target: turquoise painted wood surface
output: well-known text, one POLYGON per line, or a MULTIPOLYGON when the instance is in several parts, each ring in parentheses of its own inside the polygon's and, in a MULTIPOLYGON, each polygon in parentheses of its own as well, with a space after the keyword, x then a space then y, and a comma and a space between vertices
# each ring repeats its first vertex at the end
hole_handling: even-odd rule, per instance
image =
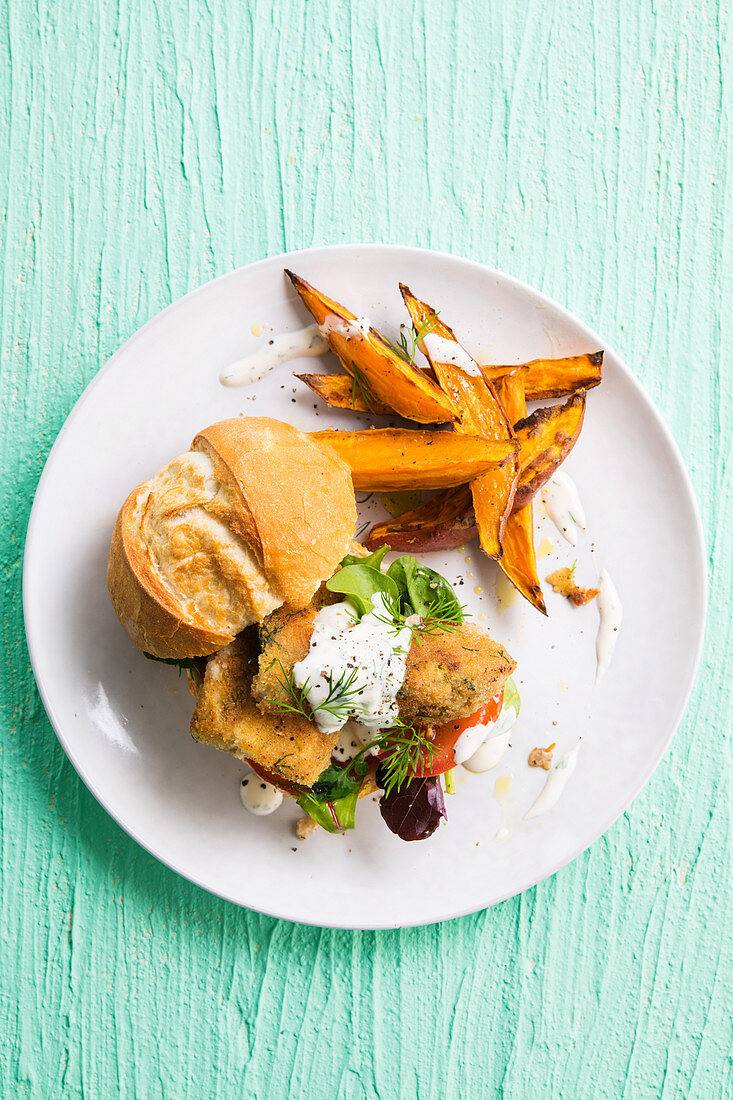
POLYGON ((508 0, 491 5, 474 0, 307 0, 10 0, 0 15, 2 260, 0 564, 2 568, 2 935, 0 939, 0 1094, 4 1097, 565 1097, 724 1097, 731 1091, 731 759, 730 755, 731 541, 730 485, 731 77, 727 7, 715 0, 508 0), (27 662, 20 603, 21 557, 31 498, 53 439, 82 389, 117 346, 156 311, 202 281, 264 255, 312 244, 353 240, 389 241, 435 247, 489 262, 547 291, 607 336, 642 379, 675 432, 698 491, 710 554, 711 604, 706 650, 692 702, 669 754, 642 795, 601 841, 552 880, 488 912, 440 926, 383 934, 318 931, 242 912, 181 881, 132 843, 93 801, 65 759, 41 707, 27 662))

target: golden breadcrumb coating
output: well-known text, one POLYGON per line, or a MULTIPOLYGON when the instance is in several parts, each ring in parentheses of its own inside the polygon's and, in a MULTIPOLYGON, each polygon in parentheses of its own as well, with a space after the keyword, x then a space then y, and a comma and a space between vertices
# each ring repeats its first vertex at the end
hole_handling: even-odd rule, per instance
MULTIPOLYGON (((468 716, 496 696, 517 665, 503 647, 474 625, 463 623, 457 630, 436 635, 418 634, 414 636, 408 658, 405 679, 397 698, 400 716, 419 725, 435 725, 468 716)), ((299 613, 278 608, 260 624, 261 653, 259 660, 259 671, 252 683, 252 694, 263 713, 271 712, 289 698, 284 682, 290 676, 295 663, 304 659, 308 653, 316 615, 323 604, 338 598, 322 588, 312 605, 299 613)))
POLYGON ((264 768, 294 783, 310 786, 329 765, 332 751, 339 736, 322 734, 314 723, 298 715, 283 716, 260 711, 251 697, 251 681, 257 666, 257 635, 255 630, 248 630, 239 635, 233 642, 208 660, 203 685, 199 693, 190 728, 194 739, 246 760, 253 760, 264 768))

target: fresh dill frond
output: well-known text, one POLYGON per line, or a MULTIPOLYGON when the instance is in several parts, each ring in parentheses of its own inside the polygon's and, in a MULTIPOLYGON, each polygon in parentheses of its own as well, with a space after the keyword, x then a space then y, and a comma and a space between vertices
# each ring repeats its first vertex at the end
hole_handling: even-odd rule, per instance
POLYGON ((434 330, 438 321, 438 314, 434 313, 427 317, 418 330, 413 327, 401 326, 398 342, 395 343, 385 337, 383 338, 392 351, 400 358, 409 364, 414 365, 415 356, 420 342, 434 330))
POLYGON ((375 414, 376 401, 371 391, 368 380, 362 371, 361 371, 352 360, 351 366, 352 382, 352 392, 351 394, 352 406, 356 404, 357 398, 359 396, 369 412, 375 414))
POLYGON ((375 620, 380 622, 387 626, 389 634, 397 634, 408 625, 406 621, 413 611, 403 612, 401 597, 397 597, 386 591, 381 593, 382 602, 384 607, 385 614, 378 614, 372 613, 375 620))
POLYGON ((430 761, 437 750, 433 742, 422 732, 397 717, 392 727, 382 731, 365 745, 358 754, 343 767, 347 774, 372 751, 377 751, 380 776, 385 794, 389 794, 392 790, 401 786, 412 777, 415 771, 430 761))
POLYGON ((290 752, 286 753, 273 763, 271 771, 272 770, 276 772, 293 771, 292 765, 286 762, 288 758, 294 755, 294 754, 290 752))
POLYGON ((279 713, 287 713, 298 714, 308 720, 312 720, 312 713, 307 705, 307 695, 308 679, 300 689, 295 685, 293 676, 286 673, 282 662, 277 660, 281 674, 276 677, 278 681, 290 697, 291 702, 287 702, 270 698, 266 700, 270 706, 279 713))
POLYGON ((401 601, 386 594, 382 596, 386 615, 376 615, 375 618, 387 625, 391 633, 398 633, 405 628, 410 629, 414 635, 434 635, 457 632, 466 616, 466 607, 456 603, 455 597, 448 593, 441 593, 429 610, 429 614, 418 618, 416 622, 408 622, 409 618, 416 619, 416 614, 408 604, 407 610, 402 610, 401 601))
POLYGON ((455 596, 452 592, 441 592, 434 603, 430 605, 429 612, 415 628, 417 633, 432 635, 444 633, 452 633, 458 630, 467 617, 467 607, 457 602, 455 596))
POLYGON ((335 679, 333 671, 329 671, 326 677, 328 693, 325 699, 313 709, 308 702, 308 692, 310 688, 310 676, 300 688, 295 684, 292 672, 286 673, 282 662, 278 661, 281 673, 277 678, 280 684, 288 693, 289 701, 270 699, 266 700, 274 710, 280 713, 298 714, 308 720, 314 719, 319 712, 328 713, 338 720, 346 721, 351 713, 351 703, 364 689, 364 685, 357 681, 359 670, 354 667, 349 674, 345 670, 335 679))
POLYGON ((428 763, 436 751, 435 744, 420 731, 398 720, 393 729, 385 731, 381 740, 384 747, 380 753, 380 767, 382 784, 387 796, 394 788, 398 789, 413 776, 423 763, 428 763))

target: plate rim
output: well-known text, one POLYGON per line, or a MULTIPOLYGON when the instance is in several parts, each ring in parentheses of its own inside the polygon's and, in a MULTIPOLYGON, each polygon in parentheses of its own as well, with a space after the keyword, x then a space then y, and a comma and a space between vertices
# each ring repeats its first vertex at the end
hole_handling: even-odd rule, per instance
POLYGON ((706 633, 709 587, 706 544, 699 504, 682 452, 661 411, 622 357, 577 315, 542 291, 490 265, 449 252, 406 245, 371 242, 343 243, 313 246, 267 256, 224 273, 196 287, 154 314, 108 357, 78 397, 64 421, 45 460, 34 496, 25 535, 23 554, 22 597, 25 634, 32 671, 47 716, 57 738, 76 773, 104 811, 136 843, 166 867, 205 892, 237 906, 274 918, 313 927, 379 931, 398 928, 423 927, 485 911, 551 878, 591 847, 625 812, 654 775, 667 752, 686 711, 699 669, 706 633), (65 737, 44 678, 39 671, 30 609, 31 573, 35 533, 48 489, 48 476, 58 450, 92 391, 120 356, 128 352, 137 340, 160 324, 166 315, 218 284, 275 263, 289 266, 294 259, 320 254, 352 253, 356 249, 380 252, 412 253, 415 259, 428 256, 463 265, 490 276, 531 297, 577 327, 612 357, 660 429, 671 453, 693 517, 691 536, 699 567, 693 580, 700 584, 702 596, 697 623, 694 653, 683 696, 649 771, 635 785, 630 797, 611 809, 590 839, 574 846, 571 854, 560 858, 545 875, 510 890, 485 905, 459 907, 439 917, 364 923, 309 920, 288 912, 251 904, 204 883, 190 872, 164 856, 130 824, 110 807, 65 737))

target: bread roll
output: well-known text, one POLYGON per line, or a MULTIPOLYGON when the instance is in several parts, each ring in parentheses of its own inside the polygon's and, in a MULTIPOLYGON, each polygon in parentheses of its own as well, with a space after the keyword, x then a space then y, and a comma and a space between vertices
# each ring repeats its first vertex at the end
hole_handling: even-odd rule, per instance
POLYGON ((329 446, 317 443, 290 425, 272 419, 239 417, 212 425, 195 436, 190 453, 179 456, 130 494, 119 513, 113 534, 107 576, 109 591, 120 621, 136 646, 159 657, 178 658, 207 655, 229 644, 238 633, 285 603, 295 609, 306 607, 321 582, 331 576, 350 547, 356 524, 356 511, 350 470, 329 446))

